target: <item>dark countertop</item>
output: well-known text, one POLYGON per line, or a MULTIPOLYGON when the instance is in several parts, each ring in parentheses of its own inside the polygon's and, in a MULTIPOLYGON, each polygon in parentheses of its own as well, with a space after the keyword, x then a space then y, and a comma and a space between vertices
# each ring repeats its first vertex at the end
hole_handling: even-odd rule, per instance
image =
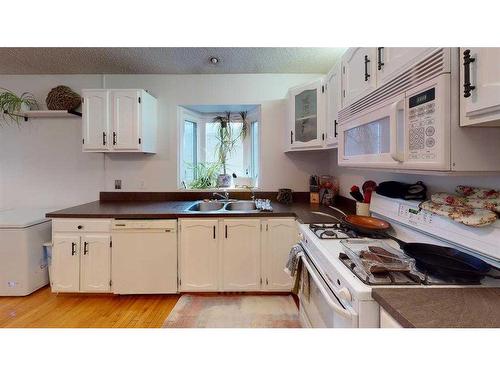
POLYGON ((372 293, 373 298, 399 323, 404 327, 413 328, 500 328, 500 288, 475 288, 373 288, 372 293))
MULTIPOLYGON (((317 223, 332 222, 333 219, 326 217, 313 214, 312 211, 319 211, 331 214, 338 217, 340 214, 327 207, 318 205, 312 205, 309 203, 299 202, 286 205, 276 202, 272 202, 273 211, 269 212, 239 213, 225 212, 190 212, 185 210, 196 201, 139 201, 135 202, 129 201, 95 201, 89 203, 53 212, 47 213, 45 217, 52 218, 105 218, 128 219, 168 219, 193 217, 296 217, 303 223, 317 223)), ((352 212, 352 205, 346 200, 341 200, 336 206, 348 213, 352 212)))

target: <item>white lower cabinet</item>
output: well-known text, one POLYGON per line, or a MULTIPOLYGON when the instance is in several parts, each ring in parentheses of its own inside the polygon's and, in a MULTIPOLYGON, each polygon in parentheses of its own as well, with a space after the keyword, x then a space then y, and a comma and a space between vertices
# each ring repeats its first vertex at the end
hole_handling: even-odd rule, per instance
POLYGON ((179 271, 179 291, 184 292, 209 291, 291 291, 292 280, 284 271, 285 266, 290 249, 298 241, 298 229, 294 218, 285 218, 260 220, 255 218, 225 219, 179 219, 180 236, 179 247, 180 266, 179 271))
POLYGON ((99 292, 110 291, 111 271, 111 261, 110 234, 91 234, 82 236, 81 240, 83 245, 80 258, 80 291, 85 292, 99 292))
POLYGON ((219 248, 218 231, 219 221, 216 219, 179 219, 179 226, 180 236, 179 245, 180 250, 179 255, 179 291, 218 291, 218 257, 219 248))
POLYGON ((54 219, 53 224, 53 246, 50 270, 50 279, 52 292, 111 292, 111 241, 109 220, 100 220, 54 219), (88 229, 96 232, 88 233, 88 229))
POLYGON ((80 276, 80 236, 76 235, 53 235, 53 242, 52 259, 50 280, 52 291, 57 292, 78 292, 80 285, 79 274, 80 276))
POLYGON ((292 287, 292 279, 284 270, 291 247, 298 242, 298 227, 294 218, 283 218, 281 219, 270 219, 262 223, 263 230, 261 251, 262 255, 263 289, 271 291, 290 291, 292 287))
POLYGON ((221 262, 222 290, 227 291, 252 291, 259 290, 261 285, 260 248, 260 219, 224 219, 222 223, 224 231, 224 235, 221 248, 221 262))

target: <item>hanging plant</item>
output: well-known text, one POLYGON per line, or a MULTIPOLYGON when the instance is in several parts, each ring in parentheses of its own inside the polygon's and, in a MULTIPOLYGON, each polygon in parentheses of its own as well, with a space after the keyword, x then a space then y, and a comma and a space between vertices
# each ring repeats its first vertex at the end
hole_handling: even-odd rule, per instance
POLYGON ((219 124, 217 135, 218 144, 216 150, 216 155, 218 163, 222 168, 222 174, 219 175, 218 183, 219 187, 229 187, 231 184, 231 176, 227 172, 227 161, 229 157, 234 150, 237 143, 240 139, 244 140, 248 133, 248 124, 245 125, 246 121, 246 112, 240 112, 240 116, 242 116, 243 125, 239 133, 234 134, 234 130, 231 124, 231 112, 225 112, 225 116, 216 116, 213 121, 219 124), (245 119, 243 119, 244 115, 245 119))
POLYGON ((7 89, 0 88, 4 91, 0 93, 0 109, 3 122, 8 124, 14 122, 19 125, 24 116, 22 116, 22 111, 29 110, 38 109, 39 107, 37 102, 33 94, 28 92, 25 92, 18 96, 13 92, 7 89))
POLYGON ((245 139, 248 134, 249 131, 249 127, 247 119, 248 111, 243 111, 239 112, 242 121, 242 125, 241 134, 242 139, 245 139))

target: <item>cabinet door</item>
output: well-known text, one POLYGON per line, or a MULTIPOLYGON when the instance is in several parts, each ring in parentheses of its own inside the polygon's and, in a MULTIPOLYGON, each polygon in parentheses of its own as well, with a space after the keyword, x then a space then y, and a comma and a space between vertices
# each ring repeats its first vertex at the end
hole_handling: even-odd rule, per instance
POLYGON ((81 266, 80 271, 80 290, 83 292, 103 292, 110 291, 110 281, 111 273, 110 268, 111 262, 110 235, 101 234, 89 235, 91 234, 82 236, 81 266))
POLYGON ((336 147, 338 142, 337 135, 338 137, 338 113, 341 107, 341 67, 339 63, 328 75, 325 86, 326 88, 326 105, 327 109, 326 134, 326 147, 336 147))
POLYGON ((109 149, 109 92, 106 90, 84 90, 82 94, 83 95, 82 112, 83 149, 83 151, 104 151, 109 149))
POLYGON ((182 219, 179 221, 180 229, 180 244, 179 248, 180 268, 179 270, 180 274, 179 290, 184 291, 218 291, 218 221, 210 219, 182 219))
POLYGON ((141 151, 140 136, 140 91, 136 90, 111 90, 112 106, 113 140, 112 141, 114 150, 137 151, 141 151))
POLYGON ((377 54, 376 62, 377 72, 377 86, 381 86, 391 80, 414 62, 431 52, 434 48, 420 47, 415 48, 411 47, 377 47, 377 54))
POLYGON ((324 123, 326 118, 324 99, 324 88, 322 80, 317 80, 311 83, 290 90, 290 106, 292 122, 292 126, 290 132, 291 149, 315 149, 323 147, 325 135, 325 127, 324 123))
POLYGON ((229 219, 223 221, 224 238, 222 242, 221 262, 222 272, 222 288, 226 291, 255 291, 260 290, 261 286, 260 257, 260 219, 229 219))
POLYGON ((376 88, 376 48, 368 47, 359 47, 355 48, 350 48, 344 55, 342 59, 342 107, 346 107, 369 93, 376 88))
POLYGON ((480 48, 471 47, 467 48, 460 48, 460 96, 461 126, 474 125, 500 125, 500 83, 500 48, 480 48), (463 86, 469 84, 469 91, 463 86))
POLYGON ((269 219, 265 224, 265 240, 263 241, 262 256, 263 262, 262 269, 265 270, 264 283, 266 290, 281 291, 290 291, 292 286, 292 279, 284 270, 291 249, 298 241, 298 229, 295 219, 288 219, 269 219))
POLYGON ((79 283, 80 277, 80 259, 80 237, 75 235, 63 235, 55 234, 53 240, 51 272, 50 278, 52 291, 55 292, 78 292, 80 287, 79 283))

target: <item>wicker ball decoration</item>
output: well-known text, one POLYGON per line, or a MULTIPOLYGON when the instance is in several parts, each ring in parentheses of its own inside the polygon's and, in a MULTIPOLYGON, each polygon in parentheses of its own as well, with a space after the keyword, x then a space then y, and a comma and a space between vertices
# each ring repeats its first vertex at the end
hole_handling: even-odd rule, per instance
POLYGON ((60 85, 52 89, 48 94, 46 100, 47 108, 50 110, 69 110, 67 111, 75 110, 81 103, 81 97, 67 86, 60 85))

